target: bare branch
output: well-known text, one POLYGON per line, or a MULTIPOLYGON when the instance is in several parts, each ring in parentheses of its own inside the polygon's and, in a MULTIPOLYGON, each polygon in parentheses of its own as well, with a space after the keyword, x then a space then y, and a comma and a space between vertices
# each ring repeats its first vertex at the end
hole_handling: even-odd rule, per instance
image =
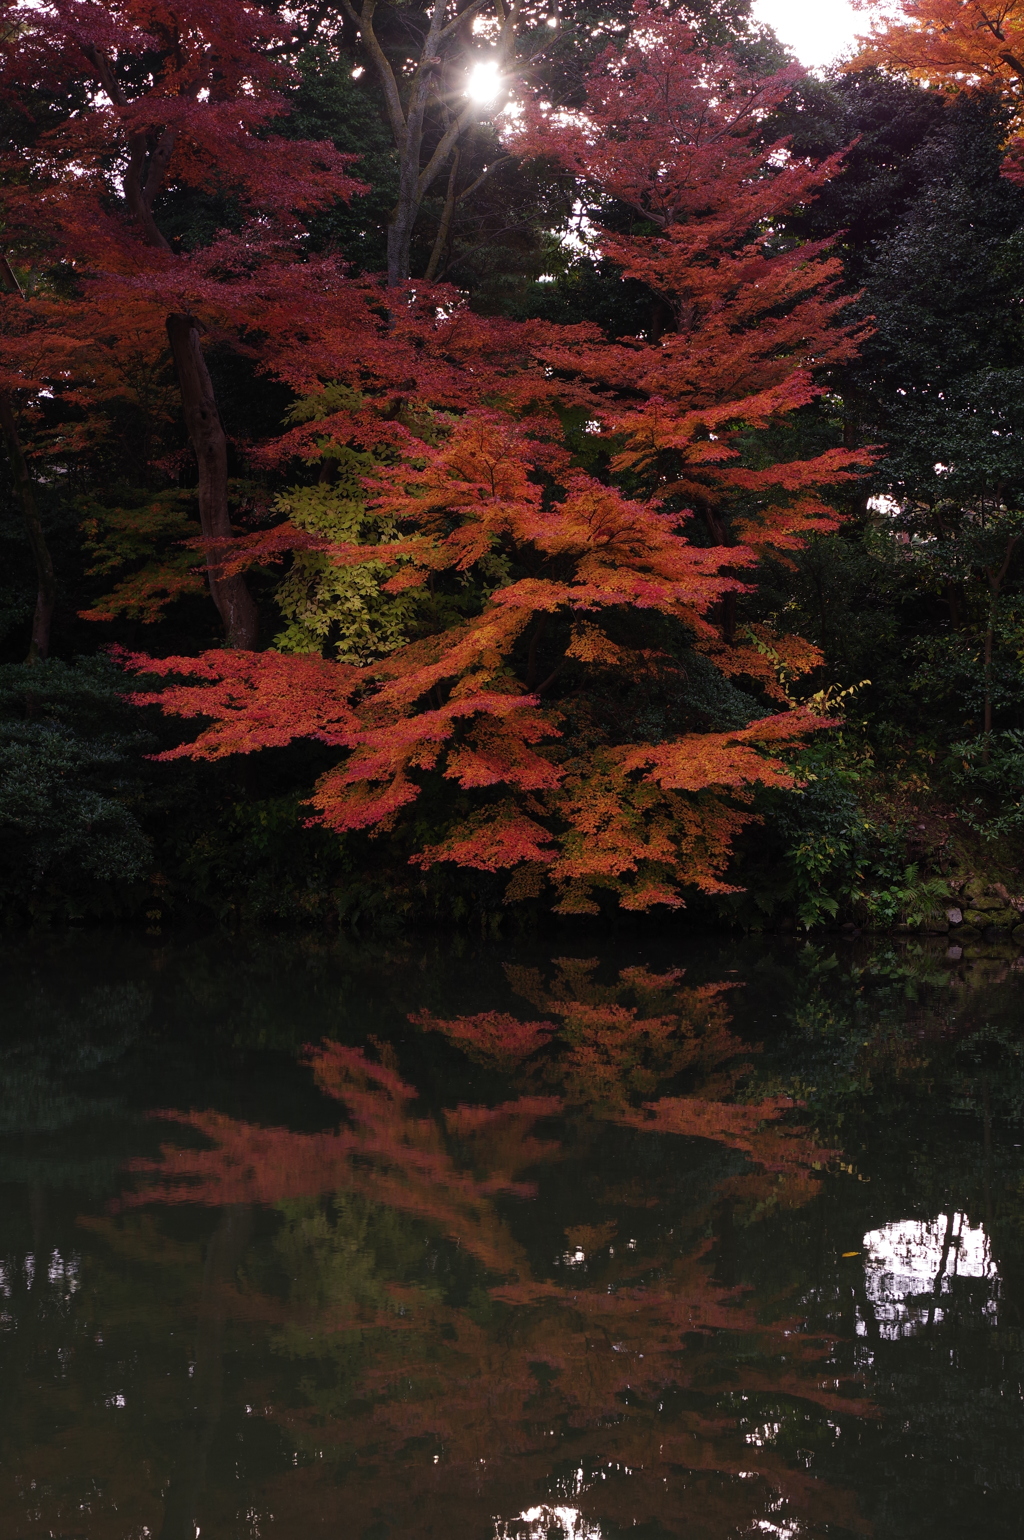
POLYGON ((447 242, 454 210, 458 199, 455 191, 460 160, 460 151, 457 146, 453 156, 445 203, 438 230, 427 267, 424 274, 425 281, 430 282, 435 280, 447 242))
POLYGON ((15 294, 24 299, 24 291, 7 256, 3 253, 0 257, 0 285, 7 289, 9 293, 15 294))
POLYGON ((373 14, 376 7, 376 0, 364 0, 362 12, 358 14, 348 0, 341 0, 345 11, 358 27, 383 89, 390 122, 396 145, 400 150, 406 134, 407 123, 394 73, 373 28, 373 14))
POLYGON ((420 198, 425 194, 447 161, 449 155, 463 132, 472 120, 474 108, 472 103, 467 103, 461 114, 451 124, 439 142, 426 167, 420 173, 416 184, 420 198))
POLYGON ((442 41, 452 34, 458 31, 463 24, 487 5, 491 0, 471 0, 470 4, 463 10, 449 23, 443 29, 438 35, 438 40, 442 41))
POLYGON ((510 155, 506 155, 493 162, 466 188, 458 196, 457 201, 461 202, 464 199, 469 197, 497 170, 514 161, 517 157, 510 155))

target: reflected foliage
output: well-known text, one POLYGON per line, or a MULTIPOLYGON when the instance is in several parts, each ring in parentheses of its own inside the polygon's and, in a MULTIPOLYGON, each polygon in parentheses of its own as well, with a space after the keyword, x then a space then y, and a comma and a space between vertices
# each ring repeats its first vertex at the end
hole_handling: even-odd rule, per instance
MULTIPOLYGON (((828 1154, 778 1122, 793 1104, 785 1097, 743 1103, 731 1099, 750 1069, 728 1028, 722 987, 685 988, 680 975, 627 967, 611 985, 597 982, 595 962, 561 960, 549 982, 538 969, 509 969, 515 991, 555 1019, 525 1023, 495 1011, 451 1021, 414 1015, 421 1029, 443 1032, 475 1059, 511 1074, 515 1096, 492 1105, 460 1103, 425 1115, 389 1044, 371 1050, 329 1042, 309 1054, 316 1081, 345 1109, 340 1128, 313 1134, 258 1126, 206 1111, 172 1116, 204 1137, 205 1149, 166 1145, 159 1160, 138 1163, 143 1184, 123 1205, 279 1206, 284 1222, 261 1266, 239 1278, 233 1310, 282 1323, 274 1345, 298 1366, 307 1403, 277 1414, 310 1461, 305 1523, 322 1520, 325 1503, 371 1530, 381 1517, 380 1463, 403 1462, 403 1490, 387 1496, 388 1522, 403 1533, 426 1511, 448 1533, 485 1465, 474 1529, 483 1534, 497 1507, 523 1508, 552 1482, 552 1438, 586 1471, 672 1470, 671 1495, 650 1493, 651 1519, 704 1506, 695 1470, 714 1472, 712 1507, 751 1521, 779 1502, 824 1520, 851 1516, 847 1498, 791 1472, 772 1450, 753 1460, 737 1418, 714 1413, 724 1350, 735 1395, 806 1404, 815 1418, 860 1409, 849 1393, 821 1386, 823 1343, 797 1333, 786 1302, 763 1319, 737 1282, 719 1277, 712 1232, 718 1204, 752 1216, 778 1200, 805 1201, 828 1154), (684 1079, 691 1094, 640 1099, 684 1079), (338 1462, 350 1469, 338 1490, 338 1462)), ((591 1475, 593 1519, 606 1523, 605 1482, 591 1475)), ((277 1503, 301 1504, 288 1475, 277 1503)))
POLYGON ((1024 1430, 1020 1304, 1024 1267, 1024 1062, 1017 977, 955 968, 937 951, 722 946, 685 958, 671 941, 607 957, 298 948, 280 941, 228 968, 200 943, 175 949, 38 947, 5 974, 4 1096, 0 1129, 0 1350, 6 1382, 22 1387, 1 1413, 0 1505, 25 1535, 152 1536, 386 1536, 693 1536, 912 1537, 1018 1533, 1015 1449, 1024 1430))

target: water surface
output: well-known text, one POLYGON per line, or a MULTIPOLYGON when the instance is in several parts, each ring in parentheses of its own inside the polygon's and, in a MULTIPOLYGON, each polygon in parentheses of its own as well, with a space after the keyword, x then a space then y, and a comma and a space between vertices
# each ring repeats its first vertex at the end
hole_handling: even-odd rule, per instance
POLYGON ((425 1537, 447 1540, 611 1540, 615 1537, 1019 1537, 1024 1530, 1024 1019, 1024 978, 1012 953, 965 960, 915 947, 567 935, 558 946, 429 942, 368 946, 278 937, 166 938, 106 933, 8 941, 0 959, 0 1373, 0 1538, 216 1540, 425 1537))

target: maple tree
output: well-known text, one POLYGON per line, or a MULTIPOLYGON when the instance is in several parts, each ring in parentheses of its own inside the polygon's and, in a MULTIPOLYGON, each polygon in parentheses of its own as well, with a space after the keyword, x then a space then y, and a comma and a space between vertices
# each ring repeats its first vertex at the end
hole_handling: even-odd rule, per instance
POLYGON ((820 489, 855 474, 865 455, 833 448, 811 459, 753 464, 743 444, 819 395, 814 370, 850 355, 856 341, 830 288, 838 269, 821 244, 799 247, 777 240, 771 221, 831 174, 757 142, 762 115, 790 89, 792 74, 766 81, 740 70, 728 50, 701 50, 682 21, 638 7, 629 46, 606 53, 594 70, 586 112, 563 124, 534 109, 515 134, 519 152, 560 156, 612 196, 640 203, 652 233, 599 236, 610 257, 664 298, 674 320, 661 334, 608 340, 592 325, 564 328, 473 316, 451 291, 377 292, 391 325, 364 333, 360 351, 324 316, 307 369, 337 381, 272 450, 322 461, 369 452, 361 478, 375 538, 341 539, 298 519, 220 549, 223 573, 291 551, 323 557, 322 570, 373 567, 383 593, 416 600, 373 656, 345 661, 271 650, 136 662, 173 680, 155 698, 166 712, 213 719, 197 740, 170 753, 216 758, 310 735, 347 751, 312 794, 317 816, 336 831, 387 830, 426 788, 457 784, 439 836, 415 857, 495 871, 514 867, 510 900, 553 886, 563 912, 596 912, 594 889, 609 889, 626 908, 679 903, 682 884, 720 892, 733 838, 749 820, 753 787, 794 784, 779 754, 820 721, 797 708, 758 718, 756 704, 721 730, 686 706, 687 655, 791 708, 781 680, 814 666, 819 654, 793 638, 736 634, 732 600, 765 550, 787 551, 836 521, 820 489), (653 738, 623 708, 623 692, 644 693, 659 722, 653 738), (710 541, 692 538, 698 508, 710 541))
MULTIPOLYGON (((81 108, 6 153, 5 239, 11 259, 36 268, 61 263, 64 290, 78 288, 77 303, 56 304, 53 292, 42 285, 28 334, 33 367, 14 372, 10 384, 35 397, 58 382, 67 397, 88 403, 125 387, 125 374, 153 374, 156 358, 169 346, 186 427, 198 466, 198 502, 202 533, 206 539, 230 539, 228 445, 200 338, 208 322, 219 323, 229 336, 252 325, 260 303, 243 281, 258 268, 265 287, 280 286, 300 251, 301 215, 361 188, 331 144, 302 142, 272 133, 286 74, 267 49, 288 31, 261 7, 238 0, 197 4, 190 0, 57 1, 44 7, 8 6, 3 39, 5 92, 22 113, 27 90, 79 90, 81 108), (229 201, 237 228, 208 244, 198 259, 168 238, 160 217, 187 188, 229 201), (50 347, 40 355, 38 331, 50 347)), ((212 562, 206 576, 231 645, 256 645, 257 612, 242 575, 221 573, 212 562)))
POLYGON ((896 10, 872 18, 869 33, 860 39, 863 46, 847 67, 854 70, 876 65, 954 92, 977 89, 998 94, 1011 110, 1013 129, 1010 151, 1012 169, 1021 155, 1024 102, 1024 7, 1015 0, 993 6, 980 0, 903 0, 896 10))
MULTIPOLYGON (((420 0, 398 7, 372 0, 344 0, 329 6, 305 0, 289 10, 300 25, 292 47, 316 49, 321 59, 358 61, 353 72, 363 100, 375 98, 393 146, 393 198, 386 229, 386 268, 389 284, 402 283, 414 273, 430 281, 442 276, 453 257, 462 282, 473 273, 473 249, 504 239, 506 259, 498 271, 507 275, 508 240, 533 262, 539 257, 544 228, 530 218, 529 197, 567 213, 574 184, 563 178, 529 183, 531 172, 501 136, 504 109, 540 79, 552 99, 562 104, 577 97, 583 76, 607 37, 623 33, 629 26, 630 0, 608 0, 597 9, 574 1, 554 7, 542 0, 463 0, 420 0), (474 231, 466 250, 467 225, 474 231)), ((698 0, 688 11, 703 40, 746 31, 749 6, 742 0, 698 0)))

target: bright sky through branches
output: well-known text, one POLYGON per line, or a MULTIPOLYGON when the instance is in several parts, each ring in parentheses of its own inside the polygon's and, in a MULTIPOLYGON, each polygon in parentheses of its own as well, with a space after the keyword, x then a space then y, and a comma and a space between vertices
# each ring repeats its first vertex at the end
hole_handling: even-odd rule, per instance
POLYGON ((489 58, 475 61, 469 72, 466 90, 467 96, 483 105, 492 102, 503 89, 503 83, 499 71, 498 60, 489 58))
POLYGON ((755 17, 773 28, 781 41, 791 49, 799 61, 810 68, 819 68, 829 65, 837 56, 849 54, 858 33, 866 33, 869 28, 869 12, 855 10, 849 0, 754 0, 752 10, 755 17))

